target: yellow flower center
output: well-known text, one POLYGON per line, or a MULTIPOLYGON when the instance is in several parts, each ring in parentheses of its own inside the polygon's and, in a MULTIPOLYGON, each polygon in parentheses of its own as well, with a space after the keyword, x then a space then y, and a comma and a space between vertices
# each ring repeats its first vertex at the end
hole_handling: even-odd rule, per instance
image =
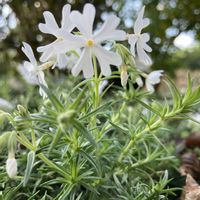
POLYGON ((86 45, 89 47, 95 46, 94 45, 94 41, 91 39, 90 39, 86 41, 86 45))

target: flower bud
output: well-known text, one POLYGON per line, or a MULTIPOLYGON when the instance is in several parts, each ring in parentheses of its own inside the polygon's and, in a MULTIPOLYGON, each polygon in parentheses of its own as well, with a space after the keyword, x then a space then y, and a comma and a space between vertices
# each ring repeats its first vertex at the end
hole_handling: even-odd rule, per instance
POLYGON ((17 105, 17 110, 18 108, 19 114, 23 117, 25 117, 29 115, 29 114, 26 108, 25 108, 21 105, 17 105))
POLYGON ((8 175, 10 178, 14 178, 17 174, 17 161, 16 161, 14 153, 9 153, 8 158, 6 162, 6 171, 8 175))
POLYGON ((121 80, 121 84, 124 88, 127 84, 128 79, 127 66, 126 65, 122 65, 120 68, 120 74, 121 80))
POLYGON ((60 114, 57 119, 58 121, 58 123, 64 124, 68 124, 74 119, 76 112, 75 110, 68 110, 67 112, 63 113, 60 114))

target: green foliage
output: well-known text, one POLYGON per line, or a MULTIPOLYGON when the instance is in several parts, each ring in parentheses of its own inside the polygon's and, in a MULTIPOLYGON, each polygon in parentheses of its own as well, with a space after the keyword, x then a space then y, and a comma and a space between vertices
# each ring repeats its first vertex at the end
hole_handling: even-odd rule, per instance
MULTIPOLYGON (((1 178, 1 192, 1 198, 5 200, 13 199, 52 199, 57 200, 106 199, 136 200, 155 199, 169 199, 169 195, 175 195, 177 188, 169 188, 168 184, 171 180, 168 174, 171 168, 177 168, 176 158, 173 155, 175 150, 165 143, 167 136, 171 134, 165 129, 167 121, 177 119, 188 119, 188 115, 200 101, 200 91, 199 87, 192 91, 192 80, 188 77, 188 87, 185 94, 181 94, 172 81, 167 78, 166 81, 171 92, 173 101, 153 100, 149 94, 132 87, 106 92, 104 98, 96 94, 97 90, 93 90, 92 84, 99 88, 99 82, 96 77, 91 80, 81 82, 78 86, 74 82, 74 86, 68 79, 68 88, 64 87, 55 88, 51 91, 45 87, 49 99, 44 100, 40 100, 36 108, 31 110, 22 106, 18 106, 18 109, 11 114, 5 113, 6 118, 13 127, 5 127, 5 131, 15 131, 18 143, 16 151, 16 158, 18 162, 18 175, 15 180, 8 180, 6 173, 0 174, 1 178)), ((5 133, 0 137, 4 137, 5 133)))

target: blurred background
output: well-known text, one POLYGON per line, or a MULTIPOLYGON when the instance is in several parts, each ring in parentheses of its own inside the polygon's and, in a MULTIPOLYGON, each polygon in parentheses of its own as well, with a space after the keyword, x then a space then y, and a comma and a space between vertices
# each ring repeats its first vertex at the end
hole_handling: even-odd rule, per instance
MULTIPOLYGON (((200 1, 196 0, 92 0, 90 1, 80 0, 0 0, 0 89, 0 97, 9 99, 10 93, 14 94, 23 93, 26 87, 18 73, 16 68, 25 58, 21 50, 22 41, 26 41, 35 49, 42 44, 45 44, 52 40, 51 36, 41 34, 38 29, 38 23, 43 22, 43 11, 48 10, 52 12, 57 20, 60 21, 62 8, 64 4, 69 3, 72 5, 72 9, 82 10, 84 4, 89 2, 94 4, 97 10, 96 22, 101 22, 111 13, 115 13, 121 18, 121 22, 120 26, 128 32, 132 32, 134 21, 139 10, 141 9, 142 5, 146 6, 145 16, 150 18, 151 23, 144 31, 150 33, 151 39, 149 43, 153 50, 151 54, 153 61, 152 69, 164 69, 166 73, 174 77, 179 87, 185 87, 187 75, 187 70, 191 71, 192 76, 196 78, 196 82, 200 84, 200 46, 199 42, 200 38, 200 1)), ((39 56, 35 50, 37 57, 39 56)), ((95 26, 99 25, 95 23, 95 26)))

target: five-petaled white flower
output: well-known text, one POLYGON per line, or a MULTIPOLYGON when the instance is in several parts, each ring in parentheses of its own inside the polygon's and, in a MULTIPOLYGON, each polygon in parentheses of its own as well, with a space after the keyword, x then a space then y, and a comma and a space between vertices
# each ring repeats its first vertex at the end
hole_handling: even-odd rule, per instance
MULTIPOLYGON (((30 45, 24 42, 23 41, 23 45, 22 50, 27 57, 28 57, 29 61, 25 61, 23 65, 20 65, 18 69, 19 71, 27 82, 33 85, 43 85, 46 87, 48 87, 46 82, 44 78, 44 73, 42 70, 46 68, 48 68, 54 63, 52 61, 43 64, 43 65, 38 66, 36 59, 33 53, 33 51, 30 45)), ((45 91, 40 86, 39 92, 41 96, 45 97, 46 95, 45 91)))
POLYGON ((154 86, 155 85, 159 83, 160 83, 160 78, 164 75, 161 73, 165 72, 162 70, 158 70, 154 71, 147 75, 145 84, 148 91, 153 93, 155 91, 154 86))
POLYGON ((152 50, 150 46, 146 44, 149 40, 150 39, 149 34, 145 33, 141 33, 142 29, 149 25, 149 23, 150 23, 148 18, 144 18, 143 20, 144 11, 145 7, 143 7, 139 13, 134 25, 134 34, 132 34, 128 35, 128 41, 131 46, 131 52, 135 58, 136 55, 135 50, 135 49, 137 50, 137 54, 140 60, 146 64, 148 65, 152 64, 152 61, 145 51, 149 52, 153 51, 152 50))
POLYGON ((41 62, 45 62, 51 60, 55 60, 55 62, 54 66, 56 66, 61 69, 62 69, 66 68, 68 59, 65 53, 66 52, 60 53, 59 54, 55 47, 59 45, 60 41, 61 43, 65 37, 65 35, 73 30, 74 26, 71 22, 70 17, 69 18, 71 11, 71 6, 68 4, 63 7, 62 12, 62 16, 61 27, 59 27, 52 13, 48 11, 46 11, 43 13, 45 21, 45 23, 40 23, 39 26, 39 30, 44 33, 53 35, 57 38, 55 41, 47 45, 36 48, 38 52, 42 52, 42 57, 41 55, 40 60, 41 62))
POLYGON ((92 56, 95 55, 99 63, 101 69, 101 73, 105 76, 109 76, 111 73, 110 65, 119 66, 122 62, 120 55, 114 52, 107 50, 101 46, 101 43, 107 40, 125 40, 126 36, 125 32, 120 30, 116 29, 119 24, 120 19, 114 15, 109 16, 102 26, 97 32, 93 34, 93 25, 96 11, 94 6, 91 4, 86 4, 83 10, 83 14, 77 11, 72 11, 70 18, 72 22, 79 31, 81 35, 65 34, 64 42, 59 46, 57 50, 61 52, 64 51, 68 51, 74 49, 81 48, 82 52, 78 61, 72 70, 72 75, 76 76, 80 73, 81 69, 85 78, 89 78, 93 76, 94 71, 93 69, 92 56))

